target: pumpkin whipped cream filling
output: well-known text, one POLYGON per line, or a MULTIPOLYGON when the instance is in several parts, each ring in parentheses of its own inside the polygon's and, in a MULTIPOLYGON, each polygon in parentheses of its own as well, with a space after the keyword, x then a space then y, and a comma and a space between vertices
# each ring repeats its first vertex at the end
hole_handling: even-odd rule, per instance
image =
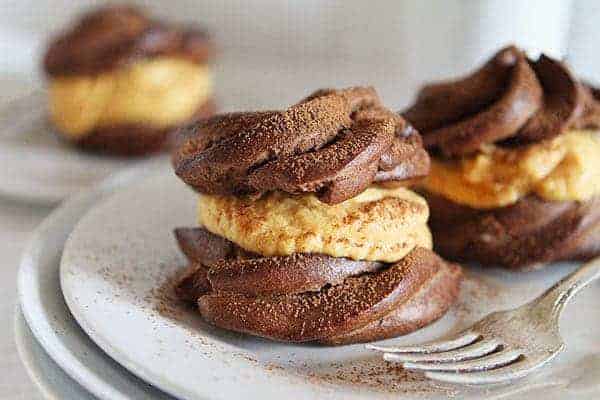
POLYGON ((58 133, 68 141, 86 149, 120 155, 141 155, 158 151, 164 148, 168 132, 196 118, 210 116, 214 110, 212 99, 212 75, 209 63, 213 55, 212 45, 206 33, 193 28, 171 25, 151 19, 138 9, 121 6, 107 6, 82 16, 78 23, 55 39, 50 45, 44 58, 44 68, 47 76, 50 118, 58 133))
POLYGON ((457 159, 432 159, 431 174, 425 179, 423 186, 426 190, 467 206, 480 209, 504 207, 514 204, 523 198, 532 194, 549 201, 587 201, 600 194, 600 135, 592 131, 571 130, 552 139, 514 148, 491 145, 483 147, 477 154, 465 156, 457 159))
POLYGON ((316 253, 359 260, 397 262, 416 247, 432 248, 431 235, 427 226, 428 208, 425 200, 410 190, 403 188, 386 188, 370 187, 360 194, 339 204, 329 205, 322 202, 312 194, 290 196, 275 191, 255 200, 228 196, 213 196, 201 195, 198 206, 199 224, 209 231, 233 242, 246 250, 266 256, 285 256, 297 253, 316 253))
POLYGON ((578 81, 564 64, 543 55, 537 60, 530 60, 516 47, 507 47, 499 52, 475 73, 462 79, 425 86, 420 92, 414 105, 401 114, 421 132, 426 147, 432 154, 431 171, 422 184, 422 190, 431 207, 431 224, 437 251, 450 259, 500 265, 517 269, 538 267, 552 261, 589 258, 600 253, 600 148, 600 105, 596 90, 578 81))
POLYGON ((223 114, 191 125, 179 132, 173 162, 177 175, 199 193, 198 227, 175 229, 175 236, 190 264, 175 283, 179 298, 197 305, 201 315, 209 322, 223 328, 281 341, 296 342, 316 341, 326 344, 345 344, 383 339, 411 332, 441 317, 457 298, 461 277, 460 267, 446 262, 432 251, 431 235, 427 225, 429 210, 424 199, 406 187, 408 183, 425 176, 429 169, 429 159, 418 133, 398 115, 383 107, 375 91, 370 88, 352 88, 340 90, 320 90, 285 110, 223 114))

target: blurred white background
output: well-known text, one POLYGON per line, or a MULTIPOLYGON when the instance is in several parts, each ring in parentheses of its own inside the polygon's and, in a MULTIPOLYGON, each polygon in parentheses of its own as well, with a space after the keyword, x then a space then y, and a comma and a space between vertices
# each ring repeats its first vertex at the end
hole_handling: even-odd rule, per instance
MULTIPOLYGON (((567 58, 579 74, 589 79, 600 79, 596 66, 600 60, 594 47, 600 37, 596 24, 600 16, 600 2, 592 0, 391 0, 375 1, 353 0, 145 0, 132 3, 148 7, 154 15, 182 21, 193 21, 207 27, 214 35, 219 47, 218 77, 222 104, 226 109, 277 106, 292 102, 313 88, 363 83, 375 84, 391 107, 402 108, 422 81, 451 76, 468 71, 503 45, 513 42, 528 50, 533 57, 543 50, 551 55, 567 58)), ((40 87, 39 59, 49 34, 63 27, 83 10, 106 2, 89 0, 3 0, 0 12, 0 67, 2 71, 3 97, 26 90, 32 85, 40 87)))

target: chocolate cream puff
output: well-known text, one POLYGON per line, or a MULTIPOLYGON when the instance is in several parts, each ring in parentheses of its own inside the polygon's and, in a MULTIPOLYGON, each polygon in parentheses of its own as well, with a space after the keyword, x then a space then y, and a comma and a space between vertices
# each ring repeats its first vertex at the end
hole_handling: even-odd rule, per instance
POLYGON ((194 28, 175 26, 151 19, 135 8, 112 6, 99 9, 83 16, 75 26, 55 39, 50 45, 44 60, 44 67, 48 80, 48 89, 50 118, 58 133, 67 140, 83 148, 118 155, 141 155, 158 151, 164 148, 168 132, 194 119, 210 116, 214 111, 212 96, 212 75, 208 63, 213 55, 213 47, 206 33, 194 28))
POLYGON ((507 47, 499 52, 479 70, 462 79, 428 85, 421 90, 414 105, 401 114, 421 132, 425 146, 432 154, 431 172, 423 182, 423 193, 429 203, 431 211, 430 223, 437 251, 451 260, 470 261, 516 269, 532 269, 553 261, 586 259, 600 254, 600 133, 600 103, 597 91, 577 80, 564 64, 544 55, 535 61, 527 58, 523 52, 514 47, 507 47))
POLYGON ((428 207, 423 198, 406 188, 406 184, 426 175, 429 169, 429 159, 418 133, 399 116, 383 107, 375 91, 370 88, 352 88, 341 90, 321 90, 285 110, 225 114, 192 124, 179 132, 173 159, 176 174, 199 193, 197 227, 175 229, 175 234, 181 249, 189 261, 189 267, 176 283, 176 292, 180 298, 195 305, 207 321, 221 328, 286 342, 317 342, 333 345, 372 341, 408 333, 425 326, 443 315, 457 298, 461 279, 460 266, 446 262, 432 251, 431 235, 427 227, 428 207))

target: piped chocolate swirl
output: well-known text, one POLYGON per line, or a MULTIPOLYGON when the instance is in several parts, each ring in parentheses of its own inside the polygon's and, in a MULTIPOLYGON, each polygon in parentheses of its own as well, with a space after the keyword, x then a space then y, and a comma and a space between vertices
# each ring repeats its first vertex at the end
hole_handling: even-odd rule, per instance
POLYGON ((430 164, 419 134, 401 117, 385 108, 372 88, 357 87, 343 90, 320 89, 284 111, 267 111, 224 114, 193 124, 179 132, 172 160, 177 175, 198 192, 197 228, 178 228, 175 233, 179 246, 188 259, 188 268, 178 279, 175 289, 179 298, 196 306, 204 319, 221 328, 286 342, 317 342, 335 345, 378 340, 412 332, 442 316, 457 299, 462 275, 459 266, 445 262, 432 251, 431 235, 427 226, 428 208, 425 200, 404 186, 427 174, 430 164))
POLYGON ((404 119, 383 107, 373 88, 352 88, 343 90, 321 90, 285 110, 221 115, 192 125, 180 132, 179 145, 172 158, 176 173, 188 184, 200 192, 209 194, 232 195, 253 194, 277 190, 293 194, 313 192, 324 202, 335 204, 359 194, 373 182, 391 181, 400 182, 424 176, 428 172, 429 160, 418 134, 404 119))
POLYGON ((201 228, 184 228, 176 230, 175 234, 190 263, 188 269, 179 279, 175 288, 179 298, 198 305, 204 318, 220 327, 280 341, 297 342, 315 341, 335 345, 376 340, 408 333, 428 324, 443 315, 457 297, 461 275, 459 267, 445 262, 431 251, 422 247, 416 248, 399 262, 391 264, 350 260, 318 254, 296 254, 280 257, 264 257, 246 252, 235 245, 201 228))
POLYGON ((178 25, 151 18, 138 8, 126 6, 105 6, 82 15, 78 21, 51 41, 45 55, 43 67, 46 73, 49 118, 58 135, 76 147, 98 153, 130 157, 147 155, 168 149, 172 132, 189 122, 214 115, 216 106, 213 97, 213 82, 210 64, 214 51, 212 42, 207 33, 195 27, 178 25))
POLYGON ((595 90, 577 80, 564 63, 543 55, 537 60, 529 60, 525 54, 513 45, 501 50, 489 61, 476 72, 460 80, 427 85, 421 90, 414 105, 401 114, 422 134, 426 148, 438 151, 446 156, 460 156, 475 153, 485 145, 497 143, 524 144, 553 138, 565 131, 574 128, 598 128, 600 120, 600 105, 595 90))
POLYGON ((44 58, 44 69, 49 76, 92 75, 111 70, 140 59, 161 56, 184 58, 196 63, 205 63, 213 56, 214 50, 212 43, 207 33, 196 28, 191 28, 169 24, 150 18, 137 8, 124 6, 108 6, 83 15, 77 24, 56 38, 50 45, 44 58))
POLYGON ((510 206, 491 210, 477 210, 454 203, 440 196, 429 193, 425 195, 432 210, 430 225, 436 241, 436 251, 452 260, 461 261, 476 261, 486 265, 499 265, 511 269, 523 269, 527 270, 541 268, 547 263, 555 261, 580 260, 588 260, 600 253, 600 197, 584 202, 547 202, 535 196, 529 196, 510 206))
POLYGON ((564 63, 543 55, 536 60, 528 59, 522 51, 512 46, 501 50, 489 61, 471 75, 459 80, 427 85, 421 90, 414 105, 401 114, 422 132, 424 144, 432 153, 432 171, 423 184, 423 193, 430 205, 431 213, 430 223, 437 252, 452 260, 477 262, 487 265, 499 265, 513 269, 535 268, 554 261, 587 259, 600 253, 600 218, 598 210, 600 195, 600 134, 600 98, 597 90, 578 80, 564 63))

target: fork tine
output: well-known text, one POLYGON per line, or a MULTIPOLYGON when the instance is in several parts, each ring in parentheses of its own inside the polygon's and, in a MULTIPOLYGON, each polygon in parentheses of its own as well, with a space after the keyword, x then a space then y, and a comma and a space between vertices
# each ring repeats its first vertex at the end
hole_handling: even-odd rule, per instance
POLYGON ((386 353, 383 356, 386 361, 406 363, 404 362, 437 362, 435 363, 460 361, 480 357, 489 354, 498 348, 502 343, 496 339, 484 339, 473 344, 468 345, 464 347, 449 351, 444 352, 427 354, 411 353, 398 354, 386 353))
POLYGON ((501 350, 501 351, 485 356, 478 358, 465 361, 444 363, 418 363, 408 362, 403 364, 403 368, 411 370, 430 371, 468 372, 486 370, 498 368, 506 365, 518 359, 522 354, 522 352, 515 350, 501 350))
POLYGON ((416 346, 388 346, 366 345, 367 349, 388 353, 421 353, 425 354, 434 353, 452 350, 471 344, 481 336, 473 331, 467 331, 452 339, 435 341, 416 346))
POLYGON ((475 385, 499 383, 521 378, 550 361, 556 354, 545 359, 529 360, 526 358, 506 366, 491 370, 485 371, 460 373, 446 372, 426 372, 425 376, 431 379, 450 383, 469 384, 475 385))

